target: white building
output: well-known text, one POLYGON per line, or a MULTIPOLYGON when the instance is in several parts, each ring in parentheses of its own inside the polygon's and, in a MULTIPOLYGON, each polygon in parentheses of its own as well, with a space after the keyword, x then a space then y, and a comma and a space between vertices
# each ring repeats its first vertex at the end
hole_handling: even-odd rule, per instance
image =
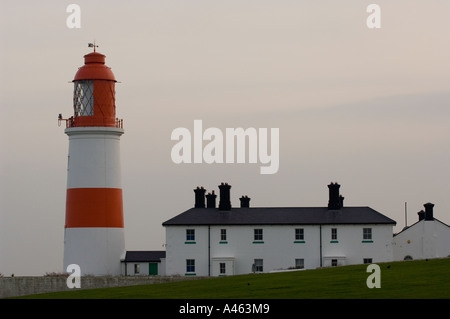
POLYGON ((404 260, 421 259, 445 257, 450 257, 450 226, 449 226, 433 217, 433 210, 434 204, 430 203, 424 204, 425 210, 418 212, 419 220, 411 226, 404 228, 401 232, 394 235, 394 240, 393 244, 394 252, 394 260, 404 260))
POLYGON ((122 275, 129 276, 157 276, 155 275, 164 276, 165 274, 165 251, 126 251, 124 258, 121 261, 122 275))
POLYGON ((343 197, 339 195, 339 187, 337 183, 328 185, 330 194, 328 207, 304 207, 258 208, 249 207, 250 197, 241 197, 241 208, 232 208, 230 200, 230 185, 221 183, 219 208, 215 208, 215 192, 206 195, 207 203, 205 208, 205 188, 195 188, 195 207, 186 211, 163 223, 166 230, 166 275, 207 276, 233 275, 255 272, 267 272, 283 269, 301 268, 310 269, 321 267, 355 264, 383 262, 393 260, 392 237, 395 221, 368 207, 343 207, 343 197))

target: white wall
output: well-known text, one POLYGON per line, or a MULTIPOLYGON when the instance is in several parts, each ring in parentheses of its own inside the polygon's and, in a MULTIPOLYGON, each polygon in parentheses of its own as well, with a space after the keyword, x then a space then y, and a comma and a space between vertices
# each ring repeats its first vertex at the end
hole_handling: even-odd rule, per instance
POLYGON ((411 226, 394 237, 394 260, 404 260, 406 256, 410 256, 414 259, 437 258, 442 257, 446 257, 450 255, 450 227, 436 220, 429 221, 425 220, 422 220, 411 226))
MULTIPOLYGON (((362 264, 365 258, 372 259, 373 263, 389 261, 393 260, 392 238, 393 234, 393 225, 323 225, 322 230, 323 257, 329 259, 333 257, 345 257, 343 264, 347 265, 354 264, 362 264), (363 228, 372 228, 372 242, 363 240, 363 228), (337 228, 337 243, 331 241, 331 228, 337 228)), ((329 266, 327 263, 322 266, 329 266)))
POLYGON ((90 227, 86 228, 78 227, 75 228, 65 228, 64 233, 64 239, 65 241, 63 262, 64 266, 63 271, 66 271, 68 265, 72 264, 76 264, 80 266, 81 275, 121 275, 120 257, 125 253, 124 234, 124 228, 104 228, 90 227))
MULTIPOLYGON (((125 263, 123 261, 122 266, 122 275, 133 276, 148 276, 149 274, 149 264, 150 262, 129 262, 125 263), (135 265, 138 264, 139 266, 139 273, 135 273, 135 265), (126 266, 126 272, 125 269, 125 264, 126 266)), ((152 263, 152 264, 157 263, 158 271, 158 276, 164 276, 165 274, 165 262, 163 259, 163 261, 156 263, 158 262, 151 262, 152 263)))
MULTIPOLYGON (((309 269, 320 267, 320 225, 252 225, 250 226, 211 226, 209 230, 209 250, 208 246, 208 226, 166 226, 166 275, 186 275, 186 259, 195 259, 195 275, 200 276, 218 276, 220 263, 226 263, 226 274, 243 274, 252 272, 252 266, 255 259, 263 259, 263 272, 269 272, 273 270, 284 269, 295 267, 295 259, 304 259, 304 268, 309 269), (304 228, 304 243, 295 243, 295 228, 304 228), (254 228, 263 229, 263 243, 254 243, 254 228), (186 229, 195 229, 195 243, 186 243, 186 229), (226 243, 221 243, 221 229, 227 229, 227 238, 226 243)), ((332 259, 338 258, 341 264, 362 264, 365 258, 371 258, 373 263, 393 260, 392 239, 392 225, 322 225, 322 266, 330 266, 332 259), (363 243, 363 231, 365 227, 372 228, 372 243, 363 243), (338 228, 338 243, 331 243, 331 228, 338 228)))
POLYGON ((76 127, 66 129, 65 132, 69 137, 69 145, 67 175, 67 188, 84 188, 88 187, 101 188, 122 188, 121 175, 120 136, 124 133, 123 129, 104 127, 76 127))
POLYGON ((202 275, 208 275, 208 258, 207 254, 208 244, 208 230, 207 226, 198 227, 182 226, 171 226, 166 228, 166 275, 186 275, 186 259, 195 259, 196 273, 197 276, 202 275), (195 229, 195 244, 185 244, 186 240, 186 229, 195 229))
POLYGON ((286 269, 290 267, 295 267, 295 258, 301 258, 305 259, 305 268, 314 268, 319 261, 319 247, 311 243, 319 239, 318 233, 313 230, 319 226, 302 227, 305 229, 305 243, 294 243, 295 239, 295 226, 272 226, 268 225, 260 226, 256 225, 254 226, 235 226, 229 227, 223 226, 216 226, 211 229, 211 255, 213 258, 224 257, 235 257, 235 274, 251 273, 253 264, 255 259, 263 259, 263 269, 265 273, 275 269, 286 269), (254 243, 254 228, 263 229, 263 243, 254 243), (227 244, 220 244, 220 229, 227 229, 227 244))

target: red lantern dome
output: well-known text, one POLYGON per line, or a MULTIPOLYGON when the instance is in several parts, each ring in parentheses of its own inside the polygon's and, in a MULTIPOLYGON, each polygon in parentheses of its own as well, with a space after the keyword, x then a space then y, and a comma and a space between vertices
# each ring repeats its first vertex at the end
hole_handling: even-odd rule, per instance
POLYGON ((85 64, 84 66, 80 67, 74 78, 73 82, 81 80, 107 80, 116 82, 116 80, 113 73, 109 67, 105 65, 105 55, 97 52, 92 52, 84 56, 85 64))
POLYGON ((85 65, 79 68, 73 80, 74 86, 73 104, 74 110, 74 116, 68 122, 68 127, 122 127, 122 122, 116 119, 115 92, 115 76, 109 67, 105 65, 105 55, 94 51, 84 56, 85 65))

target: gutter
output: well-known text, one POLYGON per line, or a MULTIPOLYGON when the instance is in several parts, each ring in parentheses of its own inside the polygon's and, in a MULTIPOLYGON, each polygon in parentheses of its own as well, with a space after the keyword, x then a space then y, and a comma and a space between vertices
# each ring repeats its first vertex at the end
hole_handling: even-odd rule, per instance
POLYGON ((320 241, 320 248, 319 246, 320 252, 320 267, 322 267, 322 226, 320 223, 319 228, 319 234, 320 238, 319 243, 320 241))
POLYGON ((211 270, 210 259, 211 261, 210 256, 210 225, 208 225, 208 277, 212 276, 211 275, 211 270))

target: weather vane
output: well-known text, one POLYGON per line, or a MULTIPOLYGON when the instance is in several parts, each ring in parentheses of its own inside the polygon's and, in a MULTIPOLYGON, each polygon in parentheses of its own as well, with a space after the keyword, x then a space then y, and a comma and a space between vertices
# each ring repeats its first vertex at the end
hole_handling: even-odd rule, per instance
POLYGON ((94 39, 94 43, 88 43, 88 47, 93 47, 94 48, 94 52, 96 52, 96 47, 97 47, 99 46, 95 44, 95 40, 94 39))

